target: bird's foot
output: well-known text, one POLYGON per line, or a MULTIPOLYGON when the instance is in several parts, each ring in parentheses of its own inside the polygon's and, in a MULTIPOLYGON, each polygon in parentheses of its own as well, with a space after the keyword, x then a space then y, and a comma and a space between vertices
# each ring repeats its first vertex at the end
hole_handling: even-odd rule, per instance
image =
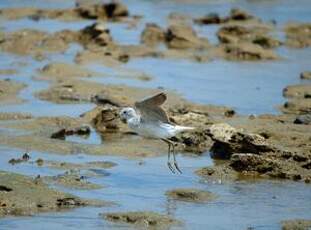
POLYGON ((169 168, 171 172, 175 174, 175 170, 169 161, 168 163, 167 161, 168 168, 169 168))
POLYGON ((182 172, 179 168, 177 162, 175 160, 174 165, 177 171, 181 174, 182 174, 182 172))
POLYGON ((168 168, 169 168, 171 172, 175 174, 176 173, 176 169, 181 175, 182 173, 182 172, 179 167, 176 161, 173 163, 173 166, 171 162, 167 162, 168 168))

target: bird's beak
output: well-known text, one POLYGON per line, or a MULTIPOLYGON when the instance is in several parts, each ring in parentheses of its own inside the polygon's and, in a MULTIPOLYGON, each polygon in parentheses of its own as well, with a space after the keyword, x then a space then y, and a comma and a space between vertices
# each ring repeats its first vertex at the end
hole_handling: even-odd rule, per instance
POLYGON ((125 118, 121 118, 121 121, 126 124, 127 122, 125 118))

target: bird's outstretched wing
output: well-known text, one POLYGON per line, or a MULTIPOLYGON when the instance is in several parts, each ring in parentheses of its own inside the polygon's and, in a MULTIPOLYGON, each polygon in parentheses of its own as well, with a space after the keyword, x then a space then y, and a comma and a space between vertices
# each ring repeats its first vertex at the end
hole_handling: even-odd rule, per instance
POLYGON ((162 92, 152 96, 144 99, 135 103, 135 107, 138 109, 141 114, 143 121, 160 121, 166 123, 170 123, 169 119, 166 113, 161 106, 165 101, 166 101, 167 97, 165 93, 162 92))

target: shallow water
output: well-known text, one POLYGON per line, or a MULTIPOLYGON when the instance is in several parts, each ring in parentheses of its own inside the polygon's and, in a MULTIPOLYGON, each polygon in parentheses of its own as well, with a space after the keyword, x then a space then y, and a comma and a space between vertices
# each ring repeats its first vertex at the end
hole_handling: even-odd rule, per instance
MULTIPOLYGON (((175 228, 196 229, 245 229, 249 227, 256 229, 279 229, 281 220, 299 218, 311 218, 311 200, 310 185, 288 181, 260 180, 239 181, 235 183, 224 183, 220 181, 206 182, 193 173, 197 168, 214 164, 208 153, 198 156, 178 154, 179 163, 183 171, 182 175, 171 174, 166 166, 166 156, 143 159, 129 159, 121 157, 101 156, 93 156, 78 154, 66 156, 35 152, 30 152, 32 162, 41 157, 45 160, 52 160, 79 163, 98 160, 105 160, 117 163, 115 168, 95 171, 104 176, 88 178, 89 181, 105 186, 101 189, 86 191, 58 188, 80 196, 116 202, 116 206, 99 208, 86 207, 59 213, 46 213, 29 217, 8 217, 0 220, 0 229, 42 229, 44 224, 44 229, 101 229, 105 228, 120 229, 128 229, 128 226, 109 223, 98 215, 109 211, 153 210, 164 214, 169 214, 184 222, 184 226, 175 228), (179 187, 201 188, 217 194, 218 198, 210 203, 198 204, 174 201, 166 198, 165 191, 179 187)), ((277 51, 284 59, 272 62, 230 62, 216 59, 206 63, 198 63, 187 60, 162 59, 148 58, 130 60, 124 67, 143 72, 153 77, 152 81, 142 81, 124 77, 115 77, 119 71, 98 65, 90 65, 89 68, 110 76, 103 78, 88 79, 97 82, 147 87, 163 87, 170 90, 175 90, 191 101, 207 104, 218 104, 232 107, 243 114, 278 113, 277 106, 283 103, 282 90, 286 85, 299 83, 299 73, 310 68, 311 49, 297 50, 282 48, 277 51)), ((173 11, 198 16, 215 11, 224 16, 233 7, 242 7, 266 21, 275 19, 280 29, 288 20, 301 21, 311 21, 311 2, 307 0, 296 1, 288 0, 260 1, 256 0, 216 1, 162 1, 125 0, 132 14, 145 15, 137 29, 129 30, 125 24, 108 23, 108 25, 115 40, 124 44, 138 44, 140 33, 146 22, 155 22, 163 26, 167 23, 167 15, 173 11)), ((0 79, 9 78, 25 83, 29 86, 19 94, 25 103, 17 105, 0 106, 0 112, 27 112, 37 116, 56 116, 63 115, 76 117, 94 107, 94 104, 73 104, 63 105, 42 101, 33 96, 34 92, 49 87, 49 82, 33 80, 36 70, 51 61, 73 62, 73 57, 80 49, 79 45, 74 45, 63 54, 49 55, 47 60, 41 62, 25 57, 20 57, 0 52, 0 69, 15 67, 20 70, 17 74, 10 76, 1 75, 0 79)), ((31 176, 61 174, 63 170, 40 167, 33 163, 23 163, 12 166, 7 162, 12 158, 19 158, 25 151, 0 145, 0 170, 16 172, 31 176)), ((69 23, 50 20, 42 20, 35 22, 28 19, 22 19, 14 21, 1 21, 1 27, 8 32, 29 27, 53 32, 67 28, 77 30, 93 22, 89 21, 73 22, 69 23)), ((74 5, 73 1, 50 0, 46 1, 15 1, 0 1, 0 7, 38 6, 43 7, 69 7, 74 5)), ((80 142, 91 144, 101 144, 101 139, 93 130, 91 136, 86 140, 72 135, 67 141, 80 142)), ((216 43, 215 32, 218 26, 195 27, 200 34, 208 36, 212 43, 216 43)))
MULTIPOLYGON (((99 208, 80 208, 69 212, 40 214, 33 217, 13 217, 2 219, 0 223, 0 228, 5 229, 42 229, 42 222, 46 223, 44 229, 54 229, 58 227, 65 229, 73 229, 79 227, 86 229, 102 229, 102 227, 113 227, 119 227, 103 220, 98 214, 113 211, 144 210, 150 210, 168 214, 181 220, 186 224, 181 228, 194 229, 210 228, 215 229, 244 229, 251 227, 258 229, 279 229, 279 221, 289 218, 310 218, 311 199, 310 186, 302 183, 258 180, 240 181, 233 184, 203 181, 192 173, 196 168, 213 164, 207 153, 200 157, 186 156, 178 156, 179 163, 183 170, 183 175, 170 174, 165 165, 166 157, 161 157, 144 159, 143 162, 116 157, 95 157, 83 155, 62 156, 33 152, 30 159, 35 161, 38 157, 48 160, 55 160, 68 162, 81 163, 88 161, 106 160, 115 162, 119 165, 111 169, 104 170, 109 176, 92 178, 88 180, 106 187, 102 189, 86 191, 80 191, 72 189, 62 189, 82 197, 101 199, 116 202, 119 206, 99 208), (196 204, 184 202, 179 202, 167 199, 164 193, 168 190, 177 187, 196 187, 216 193, 218 197, 215 201, 204 204, 196 204)), ((12 166, 6 163, 11 157, 20 157, 19 150, 0 147, 0 154, 1 169, 25 174, 30 176, 43 175, 56 175, 64 170, 51 169, 28 163, 24 163, 12 166)))

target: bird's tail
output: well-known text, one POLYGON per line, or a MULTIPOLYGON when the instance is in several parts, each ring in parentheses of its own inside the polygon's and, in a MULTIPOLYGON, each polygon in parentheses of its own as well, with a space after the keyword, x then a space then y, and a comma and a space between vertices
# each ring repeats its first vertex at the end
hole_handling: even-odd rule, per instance
POLYGON ((182 126, 177 125, 176 127, 175 125, 175 130, 176 128, 177 132, 181 132, 193 130, 196 129, 194 127, 190 127, 182 126))

